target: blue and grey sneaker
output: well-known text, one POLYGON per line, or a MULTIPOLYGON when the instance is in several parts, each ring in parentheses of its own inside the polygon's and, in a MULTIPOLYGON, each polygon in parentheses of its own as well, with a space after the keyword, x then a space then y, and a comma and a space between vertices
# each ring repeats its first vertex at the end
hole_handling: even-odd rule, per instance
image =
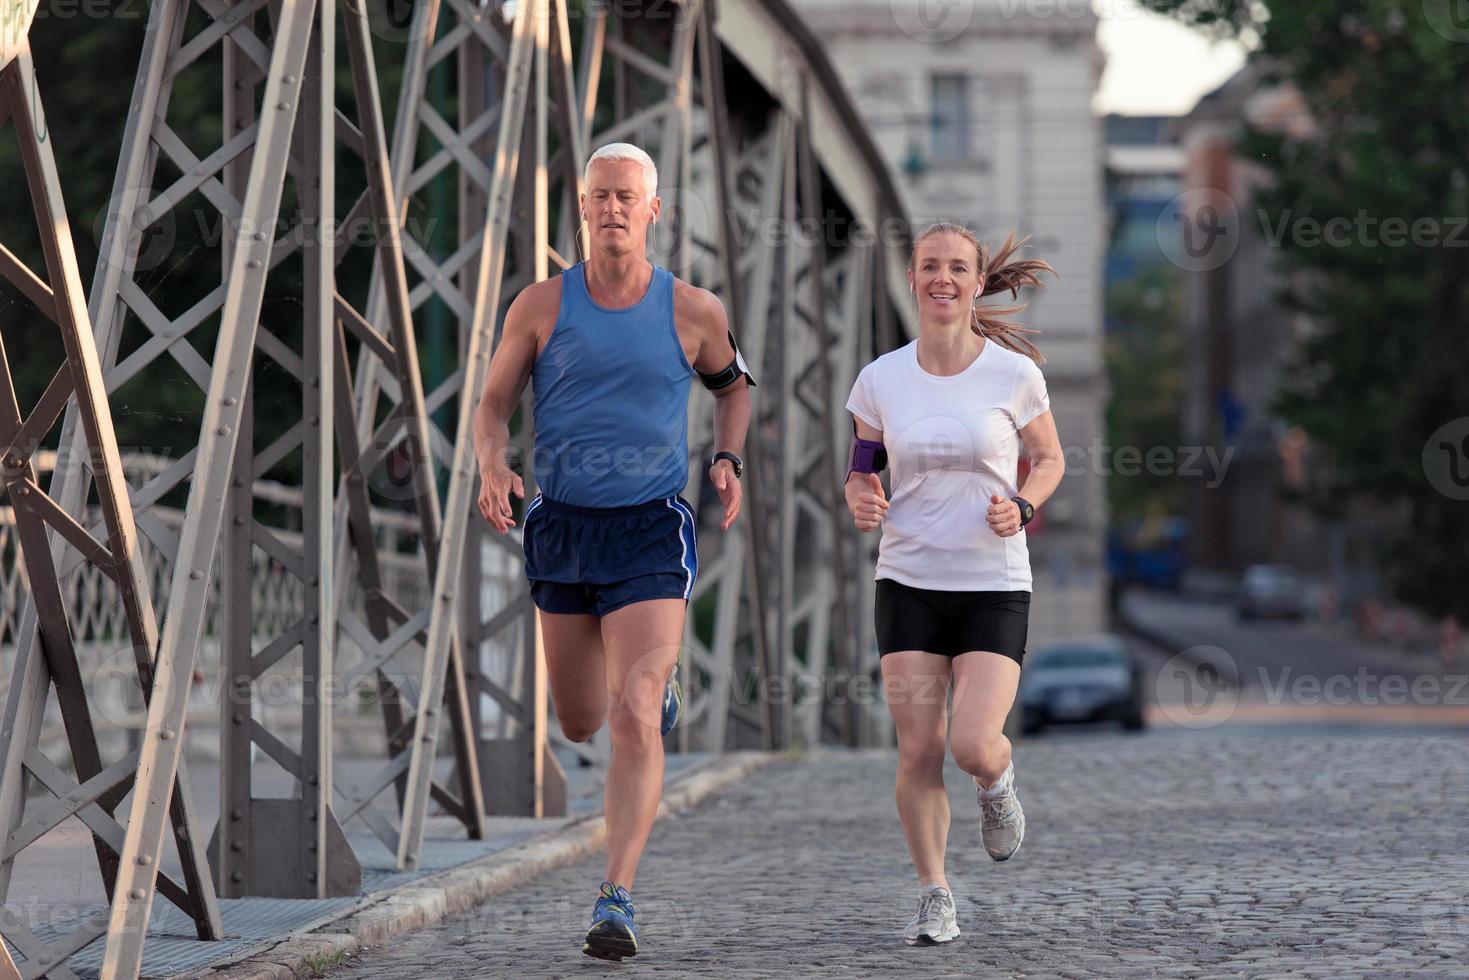
POLYGON ((637 938, 633 920, 634 906, 629 893, 624 888, 604 880, 593 912, 592 921, 583 946, 583 953, 596 958, 617 961, 637 954, 637 938))
POLYGON ((662 708, 661 734, 665 736, 669 734, 677 724, 680 718, 682 701, 681 690, 678 680, 676 667, 666 685, 662 708))

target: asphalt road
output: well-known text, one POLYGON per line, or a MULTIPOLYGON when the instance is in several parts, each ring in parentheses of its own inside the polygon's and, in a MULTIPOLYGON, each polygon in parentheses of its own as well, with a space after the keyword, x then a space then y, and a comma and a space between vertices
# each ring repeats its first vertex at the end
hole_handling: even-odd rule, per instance
POLYGON ((1134 590, 1124 597, 1125 617, 1140 626, 1152 642, 1142 645, 1169 662, 1169 668, 1156 675, 1156 701, 1205 700, 1211 692, 1251 700, 1306 706, 1325 704, 1376 707, 1436 707, 1469 708, 1469 665, 1453 665, 1446 671, 1437 657, 1364 641, 1313 622, 1237 621, 1231 606, 1134 590))

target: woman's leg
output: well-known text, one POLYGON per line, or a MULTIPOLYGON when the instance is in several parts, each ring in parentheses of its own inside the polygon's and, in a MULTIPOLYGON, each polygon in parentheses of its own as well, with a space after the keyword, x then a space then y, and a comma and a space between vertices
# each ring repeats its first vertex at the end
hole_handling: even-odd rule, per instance
POLYGON ((937 884, 948 887, 944 869, 944 855, 950 816, 943 776, 947 714, 946 704, 950 675, 950 658, 920 651, 889 652, 881 657, 885 696, 897 729, 899 761, 896 785, 897 806, 907 842, 921 885, 937 884))
POLYGON ((962 654, 952 660, 953 720, 950 737, 954 759, 961 769, 972 776, 984 787, 991 787, 1002 777, 1011 760, 1011 744, 1003 732, 1003 726, 1016 697, 1020 675, 1020 665, 1009 657, 994 652, 976 651, 962 654))
POLYGON ((986 852, 996 861, 1008 860, 1019 848, 1025 836, 1025 821, 1010 766, 1011 745, 1003 733, 1004 721, 1015 699, 1020 672, 1017 661, 997 653, 976 651, 957 656, 953 665, 954 707, 951 740, 956 763, 976 780, 981 820, 981 832, 986 852))

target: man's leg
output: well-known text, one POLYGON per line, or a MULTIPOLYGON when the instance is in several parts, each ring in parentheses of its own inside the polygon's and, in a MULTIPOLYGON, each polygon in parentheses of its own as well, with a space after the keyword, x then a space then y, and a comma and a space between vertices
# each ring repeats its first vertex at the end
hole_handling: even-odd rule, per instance
POLYGON ((539 612, 550 690, 557 718, 566 738, 573 742, 586 742, 602 725, 607 713, 607 686, 604 674, 603 645, 599 617, 592 614, 564 614, 539 612))
POLYGON ((608 851, 606 880, 630 889, 659 804, 664 773, 664 755, 660 732, 663 694, 668 677, 676 665, 683 633, 686 600, 680 598, 643 600, 626 605, 603 616, 601 625, 606 677, 606 699, 612 742, 605 793, 608 851))

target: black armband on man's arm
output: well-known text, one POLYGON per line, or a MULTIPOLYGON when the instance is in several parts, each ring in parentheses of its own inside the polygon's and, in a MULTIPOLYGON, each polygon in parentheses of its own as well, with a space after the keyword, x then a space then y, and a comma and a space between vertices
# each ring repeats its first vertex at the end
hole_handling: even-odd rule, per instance
POLYGON ((742 376, 746 379, 749 386, 753 387, 757 384, 751 375, 737 346, 731 330, 728 334, 730 344, 735 353, 734 360, 723 370, 710 374, 702 372, 697 372, 704 385, 710 390, 720 390, 732 384, 742 376))

